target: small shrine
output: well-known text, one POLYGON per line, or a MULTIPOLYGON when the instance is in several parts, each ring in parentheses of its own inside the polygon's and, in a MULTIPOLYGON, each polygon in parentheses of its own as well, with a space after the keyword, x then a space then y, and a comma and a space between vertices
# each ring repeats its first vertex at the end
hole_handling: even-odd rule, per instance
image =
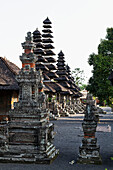
POLYGON ((16 78, 19 84, 20 89, 19 94, 19 100, 16 104, 15 108, 14 109, 9 111, 8 115, 8 119, 7 119, 3 122, 1 122, 0 126, 2 126, 2 130, 0 133, 2 133, 3 138, 1 139, 0 152, 0 161, 3 162, 18 162, 27 163, 25 162, 32 163, 50 163, 55 159, 59 152, 55 147, 52 142, 54 138, 54 126, 53 124, 49 122, 48 113, 46 109, 45 96, 44 92, 43 91, 43 85, 42 76, 40 71, 36 71, 35 66, 35 62, 37 61, 37 57, 36 56, 33 52, 33 50, 35 46, 32 40, 31 33, 32 32, 28 32, 27 35, 26 40, 22 45, 24 52, 20 58, 22 62, 22 68, 16 78))
POLYGON ((79 148, 79 156, 77 162, 83 164, 102 164, 102 162, 100 154, 100 147, 97 143, 97 138, 95 136, 96 129, 97 125, 98 117, 97 108, 95 107, 95 103, 93 99, 92 100, 92 95, 90 94, 87 95, 86 103, 86 107, 84 120, 82 124, 84 135, 84 137, 82 141, 82 145, 79 148))

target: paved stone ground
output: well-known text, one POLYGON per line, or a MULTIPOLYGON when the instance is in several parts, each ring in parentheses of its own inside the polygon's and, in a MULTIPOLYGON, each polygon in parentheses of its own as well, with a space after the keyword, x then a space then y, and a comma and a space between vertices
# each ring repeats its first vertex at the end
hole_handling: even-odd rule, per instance
POLYGON ((83 134, 82 129, 81 122, 82 124, 83 115, 81 114, 76 114, 76 116, 74 116, 67 118, 59 118, 59 120, 55 121, 53 121, 55 125, 55 131, 56 133, 54 143, 57 148, 59 148, 60 152, 60 153, 56 160, 50 165, 46 165, 28 164, 24 164, 0 163, 0 170, 77 170, 106 170, 113 170, 113 160, 111 160, 111 157, 113 157, 113 114, 109 114, 103 115, 102 116, 100 122, 98 125, 98 130, 96 134, 97 138, 98 138, 98 142, 100 145, 101 149, 100 149, 103 162, 103 164, 101 165, 88 165, 78 164, 76 163, 79 146, 81 143, 83 134), (74 164, 70 164, 70 162, 74 162, 74 164), (110 126, 111 130, 109 130, 110 126))

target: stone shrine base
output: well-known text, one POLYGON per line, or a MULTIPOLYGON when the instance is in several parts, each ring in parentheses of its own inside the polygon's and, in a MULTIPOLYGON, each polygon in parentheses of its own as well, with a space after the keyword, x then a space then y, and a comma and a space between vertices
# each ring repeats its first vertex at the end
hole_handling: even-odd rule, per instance
POLYGON ((79 157, 77 161, 78 164, 94 164, 101 165, 102 164, 102 160, 100 156, 98 157, 94 157, 90 156, 92 157, 88 156, 84 156, 84 158, 82 155, 82 158, 79 154, 79 157))
POLYGON ((41 159, 34 157, 35 158, 32 157, 30 158, 31 155, 26 155, 26 157, 23 153, 23 155, 15 155, 15 157, 11 156, 13 155, 9 155, 6 153, 2 155, 4 155, 3 158, 0 152, 0 163, 28 163, 43 164, 51 164, 57 157, 59 153, 59 150, 55 149, 51 155, 47 158, 39 158, 41 159))
POLYGON ((0 122, 0 162, 15 163, 28 163, 45 164, 49 164, 56 158, 59 153, 59 150, 55 148, 54 144, 52 142, 54 138, 54 124, 47 121, 47 114, 45 110, 41 110, 38 108, 34 108, 32 111, 29 107, 27 111, 27 108, 21 109, 21 111, 17 108, 18 109, 11 110, 10 113, 10 120, 9 122, 5 121, 4 122, 0 122))

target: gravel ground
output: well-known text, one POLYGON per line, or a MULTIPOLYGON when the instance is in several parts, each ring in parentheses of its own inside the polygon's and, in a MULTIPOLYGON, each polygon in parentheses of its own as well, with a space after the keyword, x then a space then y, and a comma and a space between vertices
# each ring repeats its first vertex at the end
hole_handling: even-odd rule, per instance
POLYGON ((96 136, 100 145, 100 151, 103 163, 102 165, 95 165, 77 164, 76 162, 78 155, 79 146, 81 143, 83 134, 82 129, 81 122, 82 124, 83 115, 81 114, 76 114, 76 116, 73 116, 65 118, 60 118, 56 121, 53 121, 55 125, 55 131, 56 133, 54 141, 55 146, 60 150, 60 153, 56 159, 53 163, 49 165, 29 164, 24 164, 0 163, 0 170, 76 170, 74 169, 81 170, 113 170, 113 160, 111 160, 111 157, 113 157, 113 114, 109 114, 103 115, 101 116, 100 123, 97 125, 102 127, 106 127, 109 125, 111 128, 111 132, 104 132, 103 130, 96 132, 96 136), (70 164, 72 160, 73 164, 70 164))

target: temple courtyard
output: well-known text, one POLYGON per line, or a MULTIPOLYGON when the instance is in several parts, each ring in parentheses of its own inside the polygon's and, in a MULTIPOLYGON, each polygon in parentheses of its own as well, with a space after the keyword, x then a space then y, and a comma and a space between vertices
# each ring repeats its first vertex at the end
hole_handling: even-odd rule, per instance
POLYGON ((83 114, 79 114, 73 115, 70 117, 63 117, 57 118, 59 119, 55 121, 51 121, 53 122, 55 126, 55 131, 54 129, 55 135, 54 144, 60 151, 60 152, 57 158, 50 165, 40 164, 27 164, 7 163, 0 163, 0 170, 51 170, 76 170, 74 169, 81 170, 113 170, 113 113, 108 112, 107 114, 101 114, 100 117, 100 121, 98 124, 97 130, 96 134, 97 140, 100 146, 100 152, 102 159, 102 165, 86 164, 77 164, 77 160, 79 151, 79 147, 82 141, 83 135, 82 127, 82 123, 84 115, 83 114))

